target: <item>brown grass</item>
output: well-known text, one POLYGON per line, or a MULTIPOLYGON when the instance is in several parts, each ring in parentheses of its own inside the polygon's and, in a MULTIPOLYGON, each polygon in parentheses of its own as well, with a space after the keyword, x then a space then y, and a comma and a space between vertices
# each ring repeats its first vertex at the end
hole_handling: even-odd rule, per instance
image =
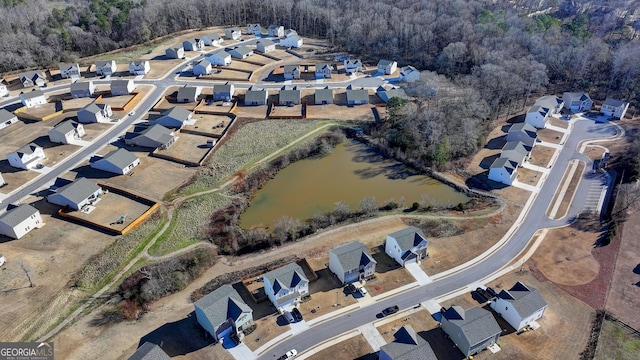
POLYGON ((545 128, 546 129, 540 129, 538 132, 538 138, 542 140, 543 141, 552 143, 557 144, 559 144, 563 136, 563 133, 553 130, 545 128))
POLYGON ((334 345, 315 354, 307 358, 311 360, 323 360, 327 359, 342 360, 350 360, 359 358, 375 352, 373 350, 363 335, 358 335, 334 345))
POLYGON ((549 117, 548 119, 548 123, 554 126, 560 127, 566 129, 569 127, 569 123, 566 121, 561 120, 554 117, 549 117))
POLYGON ((530 185, 536 185, 540 179, 542 173, 535 170, 528 169, 520 167, 517 171, 518 174, 517 177, 518 182, 530 185))
POLYGON ((569 183, 556 213, 552 218, 555 219, 560 219, 566 216, 570 204, 573 199, 575 192, 582 177, 586 165, 583 161, 579 161, 571 178, 568 178, 569 174, 569 170, 572 166, 572 163, 570 163, 559 186, 556 191, 547 211, 547 215, 550 215, 550 212, 553 208, 561 195, 561 190, 569 183))
POLYGON ((427 310, 419 310, 419 311, 409 314, 408 315, 377 327, 379 333, 383 336, 387 343, 394 341, 394 334, 403 326, 410 325, 417 333, 421 331, 427 331, 438 326, 439 324, 431 315, 427 310))
POLYGON ((169 156, 182 160, 191 162, 198 163, 211 148, 206 146, 207 142, 211 138, 203 136, 185 133, 180 133, 176 142, 168 149, 157 152, 162 155, 169 156))
POLYGON ((290 329, 290 325, 278 325, 277 320, 280 315, 278 313, 264 317, 255 321, 256 329, 250 334, 243 339, 243 343, 249 347, 253 351, 254 351, 272 339, 290 329))
POLYGON ((537 145, 532 149, 529 161, 532 164, 538 166, 545 167, 549 166, 549 163, 552 157, 556 150, 556 149, 549 147, 541 145, 537 145))

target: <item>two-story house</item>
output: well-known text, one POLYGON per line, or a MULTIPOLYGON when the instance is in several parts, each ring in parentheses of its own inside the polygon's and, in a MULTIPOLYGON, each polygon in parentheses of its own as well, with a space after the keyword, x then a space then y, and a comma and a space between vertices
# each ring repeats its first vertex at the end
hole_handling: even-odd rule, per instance
POLYGON ((588 94, 583 92, 565 92, 562 99, 564 103, 565 108, 574 112, 583 112, 591 110, 593 102, 588 94))
POLYGON ((518 281, 513 287, 508 290, 503 290, 491 301, 490 307, 495 311, 513 327, 517 332, 530 325, 536 320, 542 317, 547 307, 547 303, 536 289, 530 287, 518 281))
POLYGON ((225 284, 194 303, 196 318, 199 324, 217 341, 221 340, 225 337, 231 335, 235 335, 253 324, 253 311, 242 299, 238 293, 231 285, 225 284))
POLYGON ((479 307, 475 307, 465 310, 462 307, 454 305, 444 311, 441 318, 441 329, 448 335, 450 340, 455 344, 465 357, 468 357, 478 353, 497 342, 502 330, 490 311, 484 309, 479 307))
POLYGON ((83 125, 77 122, 70 120, 64 121, 58 124, 50 130, 49 130, 48 134, 50 141, 54 143, 67 144, 72 144, 81 139, 85 135, 85 131, 83 125))
POLYGON ((374 276, 377 262, 373 258, 367 248, 361 243, 357 241, 353 241, 330 250, 329 255, 329 268, 337 277, 343 283, 350 283, 368 279, 374 276))
POLYGON ((17 168, 27 170, 34 168, 41 164, 44 159, 45 159, 45 155, 42 147, 34 143, 29 143, 16 151, 12 153, 8 154, 7 158, 11 166, 17 168))
POLYGON ((283 309, 295 306, 296 303, 300 302, 301 298, 309 295, 309 291, 308 287, 309 281, 306 277, 301 267, 297 263, 292 263, 263 274, 265 293, 276 308, 283 309))
POLYGON ((402 266, 411 263, 418 262, 428 256, 428 242, 426 237, 422 230, 412 226, 400 230, 387 235, 385 243, 385 252, 402 266))
POLYGON ((21 205, 9 210, 0 216, 0 235, 4 235, 15 239, 19 239, 35 228, 41 228, 44 224, 39 210, 28 204, 23 204, 21 205))

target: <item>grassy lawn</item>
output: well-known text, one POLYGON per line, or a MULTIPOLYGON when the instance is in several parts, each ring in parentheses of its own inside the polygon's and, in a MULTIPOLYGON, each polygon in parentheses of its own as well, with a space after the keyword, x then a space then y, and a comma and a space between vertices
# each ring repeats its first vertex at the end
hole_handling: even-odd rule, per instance
POLYGON ((631 332, 631 331, 618 325, 614 322, 606 320, 603 324, 594 360, 608 360, 612 359, 619 360, 626 360, 637 359, 640 352, 640 336, 631 332))
POLYGON ((146 45, 141 45, 134 48, 129 51, 124 52, 112 53, 105 54, 94 58, 95 61, 104 60, 114 60, 118 63, 128 63, 134 60, 138 60, 144 55, 148 54, 156 48, 169 42, 169 40, 162 42, 158 44, 146 45))

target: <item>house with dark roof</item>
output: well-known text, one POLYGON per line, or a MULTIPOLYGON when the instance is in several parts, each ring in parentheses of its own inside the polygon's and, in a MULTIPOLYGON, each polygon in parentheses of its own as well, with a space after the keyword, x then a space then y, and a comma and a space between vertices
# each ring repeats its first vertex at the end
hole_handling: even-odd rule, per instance
POLYGON ((320 63, 315 65, 315 78, 318 79, 322 79, 331 78, 332 74, 332 69, 330 64, 324 63, 320 63))
POLYGON ((227 66, 231 64, 232 60, 232 56, 226 51, 222 49, 221 49, 211 54, 206 56, 206 58, 212 65, 217 66, 227 66))
POLYGON ((438 360, 433 350, 428 342, 417 334, 411 325, 405 325, 398 330, 394 335, 394 341, 381 347, 380 348, 378 358, 380 360, 438 360))
POLYGON ((393 74, 397 69, 397 62, 392 60, 380 59, 377 65, 377 69, 378 73, 379 73, 387 75, 393 74))
POLYGON ((517 171, 518 163, 512 160, 507 157, 499 157, 491 164, 488 177, 491 180, 502 183, 508 185, 512 185, 517 177, 517 171))
POLYGON ((37 70, 31 71, 20 73, 18 76, 24 88, 29 87, 38 86, 40 87, 45 85, 47 81, 45 74, 42 71, 37 70))
POLYGON ((66 206, 73 210, 77 211, 84 208, 85 206, 95 204, 103 193, 103 189, 93 181, 83 177, 57 189, 54 193, 47 196, 47 201, 54 204, 62 206, 66 206))
POLYGON ((225 284, 194 303, 196 318, 199 324, 217 341, 221 340, 230 335, 236 335, 253 324, 253 310, 244 302, 239 294, 231 285, 225 284))
POLYGON ((93 81, 84 81, 80 82, 75 82, 70 85, 70 93, 73 98, 77 98, 92 97, 95 91, 95 86, 93 81))
POLYGON ((136 350, 127 360, 169 360, 171 359, 167 353, 159 346, 150 342, 146 342, 136 350))
POLYGON ((501 157, 505 157, 516 163, 520 166, 528 159, 531 148, 526 147, 522 142, 518 141, 507 141, 501 151, 501 157))
POLYGON ((227 39, 234 40, 239 40, 241 36, 241 31, 239 28, 235 27, 227 29, 225 29, 225 36, 227 39))
POLYGON ((411 226, 387 235, 385 243, 385 252, 402 266, 404 266, 410 263, 418 263, 424 258, 428 257, 428 241, 425 234, 418 228, 411 226))
POLYGON ((291 106, 300 104, 301 100, 301 91, 295 87, 292 89, 282 89, 279 94, 278 99, 278 105, 285 106, 291 106))
POLYGON ((300 66, 298 65, 284 65, 283 70, 284 80, 289 80, 300 79, 300 66))
POLYGON ((146 75, 150 70, 150 62, 147 60, 135 60, 129 63, 129 71, 130 75, 146 75))
POLYGON ((285 33, 285 31, 284 27, 279 25, 271 24, 268 28, 268 36, 271 37, 283 37, 285 33))
POLYGON ((478 353, 497 342, 502 330, 491 312, 479 307, 475 307, 465 310, 462 307, 454 305, 444 311, 441 318, 441 329, 448 335, 450 340, 455 344, 465 357, 468 357, 478 353))
POLYGON ((29 143, 16 151, 12 153, 8 154, 7 158, 10 165, 13 167, 21 169, 28 170, 38 166, 45 158, 43 148, 38 145, 34 143, 29 143))
POLYGON ((361 105, 369 103, 369 95, 368 90, 364 89, 359 89, 347 88, 346 91, 347 105, 361 105))
POLYGON ((362 62, 358 59, 345 59, 343 62, 345 71, 347 75, 350 75, 356 72, 361 72, 362 70, 362 62))
POLYGON ((386 103, 388 103, 390 99, 396 97, 406 101, 408 97, 404 90, 400 88, 393 87, 389 89, 385 88, 381 86, 377 88, 376 93, 380 98, 380 99, 386 103))
POLYGON ((33 89, 35 90, 20 93, 19 95, 22 104, 28 108, 36 107, 48 103, 45 94, 41 90, 37 90, 33 89))
POLYGON ((253 55, 253 51, 246 46, 237 46, 235 47, 226 49, 226 50, 231 56, 231 57, 239 59, 245 59, 250 56, 253 55))
POLYGON ((322 89, 316 89, 315 91, 314 98, 314 102, 316 105, 320 105, 333 104, 333 89, 326 86, 328 87, 326 87, 322 89))
POLYGON ((132 169, 140 164, 140 160, 137 156, 123 148, 121 148, 112 151, 101 157, 97 157, 90 162, 90 167, 96 169, 116 174, 123 175, 129 173, 132 169))
POLYGON ((402 81, 409 82, 414 82, 420 79, 420 73, 415 67, 408 65, 403 67, 402 66, 400 73, 400 78, 402 81))
POLYGON ((564 103, 564 108, 572 111, 573 112, 583 112, 591 110, 593 102, 588 94, 583 92, 565 92, 562 99, 564 103))
POLYGON ((289 37, 297 36, 298 34, 296 30, 290 28, 290 29, 285 30, 284 37, 288 38, 289 37))
POLYGON ((193 120, 192 122, 192 117, 193 113, 181 107, 176 107, 163 111, 158 119, 149 122, 153 125, 157 124, 166 127, 166 128, 179 129, 186 125, 191 125, 196 122, 193 120))
POLYGON ((81 139, 85 135, 85 131, 83 125, 75 121, 68 120, 59 123, 54 127, 48 131, 48 136, 51 142, 55 143, 66 144, 72 144, 81 139))
POLYGON ((537 104, 535 104, 529 108, 525 116, 525 122, 537 128, 544 128, 548 120, 549 112, 549 108, 547 108, 537 104))
POLYGON ((0 130, 18 121, 18 117, 13 113, 8 111, 5 109, 0 109, 0 130))
POLYGON ((308 287, 309 281, 306 277, 301 267, 297 263, 292 263, 263 274, 265 293, 276 308, 281 309, 292 307, 301 300, 301 298, 309 295, 309 291, 308 287))
POLYGON ((198 86, 192 86, 186 85, 178 90, 176 100, 181 103, 196 102, 200 94, 202 89, 198 86))
POLYGON ((511 125, 508 131, 506 138, 507 141, 519 141, 523 143, 527 147, 533 148, 536 142, 537 138, 537 129, 531 125, 525 122, 517 123, 511 125))
POLYGON ((172 130, 169 129, 161 125, 155 125, 151 126, 140 132, 129 132, 124 136, 125 144, 130 145, 145 147, 156 149, 168 149, 177 139, 172 130))
POLYGON ((193 66, 193 74, 196 76, 204 75, 208 75, 211 74, 212 70, 212 65, 208 60, 204 59, 200 60, 197 64, 193 66))
POLYGON ((547 307, 547 303, 536 289, 530 287, 518 281, 510 290, 503 290, 494 298, 490 304, 491 308, 495 311, 513 327, 517 332, 530 325, 536 320, 542 317, 547 307))
POLYGON ((368 279, 374 276, 375 270, 376 262, 371 255, 368 249, 361 243, 357 241, 353 241, 330 250, 329 255, 329 268, 337 277, 343 283, 351 283, 368 279))
POLYGON ((133 80, 112 80, 110 86, 111 95, 114 96, 129 95, 135 90, 136 86, 133 80))
POLYGON ((554 95, 547 95, 541 97, 536 100, 535 104, 539 105, 545 108, 549 109, 550 116, 560 113, 564 105, 564 100, 554 95))
POLYGON ((110 104, 98 103, 93 102, 93 103, 87 105, 83 108, 77 112, 77 117, 79 122, 84 123, 99 123, 110 122, 113 113, 110 104))
POLYGON ((228 82, 224 84, 217 84, 213 86, 213 101, 223 101, 228 102, 233 98, 235 91, 234 84, 228 82))
POLYGON ((276 50, 276 43, 270 39, 261 39, 256 42, 256 50, 261 53, 268 53, 276 50))
POLYGON ((184 48, 180 46, 181 47, 171 47, 166 49, 165 52, 165 57, 169 59, 185 59, 184 48))
POLYGON ((75 64, 60 64, 59 68, 60 72, 60 76, 63 78, 79 78, 81 75, 80 67, 78 63, 73 63, 75 64))
POLYGON ((110 76, 114 74, 117 70, 117 66, 115 60, 107 60, 103 61, 97 61, 95 64, 95 71, 98 76, 110 76))
POLYGON ((602 105, 600 112, 606 116, 612 117, 616 119, 620 119, 624 117, 629 107, 629 103, 619 100, 611 98, 607 98, 602 105))
POLYGON ((244 101, 244 106, 258 106, 267 104, 268 93, 266 89, 262 89, 260 90, 251 88, 246 91, 244 101))
POLYGON ((260 25, 261 24, 248 24, 247 27, 247 33, 252 34, 256 36, 261 36, 262 29, 260 25))
POLYGON ((22 204, 0 215, 0 234, 15 239, 19 239, 32 230, 44 226, 44 223, 41 217, 39 210, 28 204, 22 204))
POLYGON ((203 36, 202 39, 204 43, 204 45, 209 46, 216 46, 222 44, 224 41, 223 37, 216 33, 213 33, 207 36, 203 36))
POLYGON ((194 38, 195 39, 190 39, 183 41, 182 46, 185 51, 199 51, 203 49, 205 45, 203 40, 194 38))

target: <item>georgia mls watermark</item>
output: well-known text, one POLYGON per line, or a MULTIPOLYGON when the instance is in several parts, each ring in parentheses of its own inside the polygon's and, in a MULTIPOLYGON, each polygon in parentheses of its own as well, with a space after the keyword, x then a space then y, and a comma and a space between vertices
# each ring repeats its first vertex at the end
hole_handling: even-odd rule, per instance
POLYGON ((54 360, 54 346, 53 342, 0 342, 0 360, 54 360))

